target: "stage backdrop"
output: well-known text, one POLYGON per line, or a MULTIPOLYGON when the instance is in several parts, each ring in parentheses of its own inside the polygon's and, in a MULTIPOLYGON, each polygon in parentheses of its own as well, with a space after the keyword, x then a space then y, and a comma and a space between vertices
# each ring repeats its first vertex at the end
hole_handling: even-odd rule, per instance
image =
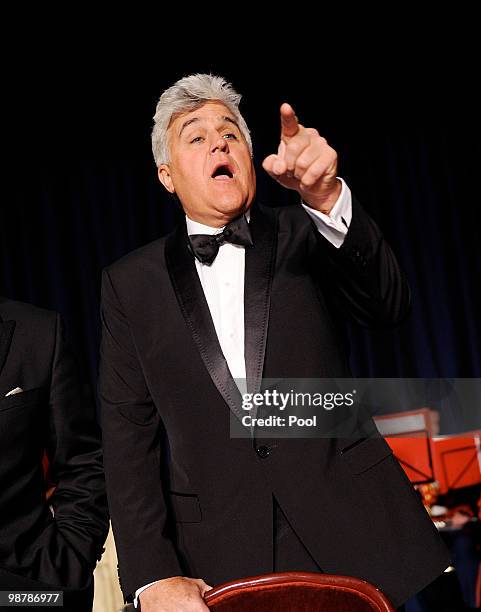
POLYGON ((419 71, 415 83, 409 69, 371 67, 361 72, 341 70, 334 82, 317 78, 317 65, 287 75, 270 64, 234 67, 229 63, 193 62, 145 70, 126 53, 122 56, 77 57, 65 73, 59 59, 31 57, 23 70, 11 76, 4 144, 8 159, 0 225, 0 294, 60 311, 64 315, 87 391, 95 388, 98 358, 100 273, 103 267, 130 251, 169 232, 183 216, 158 182, 150 150, 150 130, 156 101, 162 90, 181 76, 198 70, 224 74, 243 95, 241 108, 252 130, 258 169, 258 199, 266 204, 283 205, 297 201, 294 193, 283 190, 264 173, 259 162, 277 148, 279 133, 279 105, 289 100, 303 125, 316 127, 339 153, 339 172, 394 246, 413 290, 413 311, 408 321, 396 331, 378 332, 350 329, 352 348, 351 361, 355 376, 453 376, 481 376, 480 290, 479 173, 481 158, 480 102, 472 78, 455 80, 419 71))

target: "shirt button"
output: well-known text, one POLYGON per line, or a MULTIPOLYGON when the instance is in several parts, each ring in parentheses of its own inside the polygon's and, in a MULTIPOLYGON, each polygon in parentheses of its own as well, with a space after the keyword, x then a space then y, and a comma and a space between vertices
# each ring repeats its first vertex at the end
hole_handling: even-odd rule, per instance
POLYGON ((256 449, 257 455, 258 453, 259 457, 264 458, 268 457, 270 453, 270 449, 268 446, 262 445, 256 449))

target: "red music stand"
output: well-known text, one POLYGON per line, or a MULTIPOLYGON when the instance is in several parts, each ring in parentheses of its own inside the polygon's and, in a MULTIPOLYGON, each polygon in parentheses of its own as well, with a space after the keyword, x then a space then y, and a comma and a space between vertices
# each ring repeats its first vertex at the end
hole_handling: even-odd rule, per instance
POLYGON ((444 494, 451 490, 481 484, 481 429, 460 434, 439 436, 432 438, 431 445, 434 473, 439 486, 439 494, 444 494))
POLYGON ((433 434, 436 433, 436 413, 428 408, 377 416, 374 419, 377 427, 392 449, 394 454, 413 484, 420 484, 432 482, 435 478, 432 456, 431 443, 433 434))

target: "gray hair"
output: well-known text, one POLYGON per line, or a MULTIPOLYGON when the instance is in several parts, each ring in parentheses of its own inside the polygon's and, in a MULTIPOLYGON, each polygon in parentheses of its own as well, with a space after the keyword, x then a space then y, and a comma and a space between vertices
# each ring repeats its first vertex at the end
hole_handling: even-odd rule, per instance
POLYGON ((157 103, 152 134, 152 150, 157 167, 169 163, 168 129, 173 119, 177 115, 192 111, 209 101, 218 101, 225 105, 234 116, 244 137, 252 157, 252 142, 249 130, 245 121, 238 109, 241 97, 224 78, 208 74, 193 74, 179 80, 164 92, 157 103))

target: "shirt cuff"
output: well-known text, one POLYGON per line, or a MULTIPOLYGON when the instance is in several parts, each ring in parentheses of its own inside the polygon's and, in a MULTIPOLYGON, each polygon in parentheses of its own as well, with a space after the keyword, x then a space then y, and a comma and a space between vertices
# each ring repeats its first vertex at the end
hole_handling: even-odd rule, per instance
POLYGON ((330 242, 337 248, 341 247, 347 234, 352 218, 352 197, 350 189, 342 178, 336 177, 342 182, 341 194, 328 215, 310 207, 301 201, 303 207, 315 223, 317 230, 330 242))
POLYGON ((149 583, 140 588, 135 591, 134 606, 136 608, 138 608, 139 602, 139 595, 145 590, 160 581, 155 581, 150 583, 149 583))

